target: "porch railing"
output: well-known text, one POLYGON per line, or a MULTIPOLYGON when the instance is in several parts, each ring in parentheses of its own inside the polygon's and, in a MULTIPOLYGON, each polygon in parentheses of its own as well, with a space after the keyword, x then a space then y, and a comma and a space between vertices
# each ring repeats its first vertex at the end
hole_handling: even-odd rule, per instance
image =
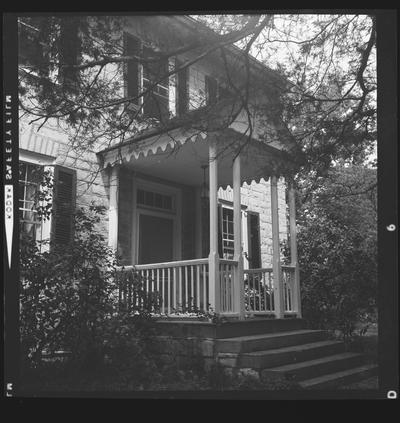
MULTIPOLYGON (((147 305, 154 314, 171 315, 205 312, 209 311, 210 286, 209 279, 209 263, 208 258, 164 263, 147 264, 123 267, 119 270, 132 278, 122 278, 125 282, 120 286, 119 295, 119 300, 122 305, 139 307, 147 305), (140 289, 135 289, 135 283, 140 289)), ((244 293, 245 311, 254 314, 276 314, 275 302, 276 288, 274 284, 273 268, 244 269, 244 293)), ((239 295, 237 281, 238 273, 238 262, 233 260, 219 259, 219 312, 224 315, 237 314, 237 299, 239 295)), ((281 265, 281 284, 284 294, 284 313, 296 313, 295 284, 295 266, 281 265)))
MULTIPOLYGON (((253 314, 275 314, 275 288, 272 268, 262 268, 258 269, 244 269, 245 285, 245 310, 253 314)), ((281 269, 282 287, 284 291, 284 309, 285 313, 296 312, 294 295, 295 295, 294 285, 295 281, 295 266, 290 266, 282 265, 281 269)))
MULTIPOLYGON (((203 311, 208 310, 209 289, 208 258, 200 259, 163 263, 147 264, 123 267, 120 271, 129 273, 137 276, 137 283, 141 284, 141 289, 143 293, 142 298, 153 297, 153 304, 151 312, 170 315, 203 311)), ((130 285, 128 282, 127 286, 122 287, 120 297, 122 302, 129 304, 140 305, 141 298, 130 294, 130 285)))
POLYGON ((275 310, 273 276, 272 268, 262 268, 258 269, 244 269, 245 285, 244 287, 245 291, 245 311, 256 314, 266 314, 270 313, 273 314, 275 310))

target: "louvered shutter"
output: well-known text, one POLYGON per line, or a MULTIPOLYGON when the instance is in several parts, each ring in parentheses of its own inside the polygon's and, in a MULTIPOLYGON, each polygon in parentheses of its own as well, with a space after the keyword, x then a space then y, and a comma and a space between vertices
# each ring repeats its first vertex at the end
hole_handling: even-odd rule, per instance
POLYGON ((57 244, 67 244, 72 240, 73 232, 73 215, 75 211, 76 197, 76 171, 71 169, 66 168, 59 166, 55 166, 54 177, 53 211, 52 230, 52 241, 57 244))
POLYGON ((213 104, 216 102, 217 98, 217 83, 216 79, 206 75, 205 79, 206 89, 207 104, 213 104))
MULTIPOLYGON (((187 112, 188 108, 188 89, 187 85, 188 81, 188 68, 184 68, 177 73, 177 107, 178 115, 181 116, 187 112)), ((181 66, 181 63, 177 62, 177 67, 181 66)))
MULTIPOLYGON (((128 97, 137 97, 139 90, 139 61, 135 59, 128 61, 126 68, 126 75, 127 93, 128 97)), ((125 33, 124 40, 124 49, 127 56, 133 55, 134 56, 138 56, 140 52, 140 41, 136 38, 130 35, 125 33)), ((135 100, 132 100, 133 103, 138 105, 140 100, 136 98, 135 100)))

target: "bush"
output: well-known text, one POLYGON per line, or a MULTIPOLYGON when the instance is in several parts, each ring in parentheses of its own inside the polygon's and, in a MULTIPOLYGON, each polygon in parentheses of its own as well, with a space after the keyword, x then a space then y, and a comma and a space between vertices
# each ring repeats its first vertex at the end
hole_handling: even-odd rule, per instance
MULTIPOLYGON (((337 166, 304 203, 299 207, 298 254, 300 270, 301 296, 303 316, 312 327, 340 331, 344 338, 351 337, 357 329, 363 332, 371 322, 376 321, 377 299, 377 249, 376 194, 374 190, 376 182, 376 172, 371 169, 356 166, 348 167, 337 166)), ((285 256, 289 255, 286 247, 285 256)))
POLYGON ((68 351, 70 355, 68 367, 88 373, 96 371, 107 362, 108 367, 112 366, 114 371, 122 374, 129 368, 130 374, 140 380, 153 371, 155 366, 147 351, 148 340, 150 335, 151 319, 150 311, 155 308, 155 299, 148 296, 143 290, 141 281, 136 273, 129 273, 118 274, 116 267, 117 262, 114 253, 107 245, 103 236, 96 228, 106 209, 92 204, 89 208, 77 210, 74 219, 75 227, 74 238, 69 245, 51 245, 49 251, 41 253, 36 242, 25 238, 21 243, 21 266, 20 270, 21 282, 20 309, 21 351, 24 370, 43 368, 42 356, 43 350, 51 354, 59 350, 68 351), (118 295, 118 288, 129 283, 132 294, 143 300, 138 306, 133 302, 126 304, 121 301, 118 295))

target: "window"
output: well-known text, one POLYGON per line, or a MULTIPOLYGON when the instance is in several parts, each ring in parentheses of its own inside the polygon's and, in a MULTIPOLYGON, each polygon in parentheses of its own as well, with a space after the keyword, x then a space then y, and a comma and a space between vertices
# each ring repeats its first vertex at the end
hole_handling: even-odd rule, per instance
POLYGON ((183 70, 178 73, 178 111, 180 115, 186 113, 188 109, 193 110, 198 109, 207 105, 211 105, 216 103, 219 97, 218 96, 219 86, 217 80, 214 78, 193 67, 190 67, 183 70))
POLYGON ((71 240, 72 234, 72 217, 75 209, 76 183, 76 173, 73 169, 64 168, 60 166, 54 166, 54 172, 52 166, 46 166, 35 163, 20 161, 19 166, 19 206, 20 228, 20 236, 27 235, 36 241, 50 239, 50 233, 52 241, 59 243, 67 243, 71 240), (47 208, 51 215, 44 219, 40 218, 38 209, 43 211, 47 208), (48 184, 42 185, 45 176, 53 180, 53 188, 48 188, 48 184))
POLYGON ((172 195, 168 195, 146 190, 140 189, 140 187, 137 191, 137 204, 140 206, 144 206, 157 209, 169 211, 173 211, 173 199, 172 195))
POLYGON ((169 78, 164 76, 168 74, 168 59, 166 58, 159 57, 149 48, 143 46, 143 56, 145 60, 151 60, 149 61, 143 61, 142 68, 142 87, 143 91, 149 91, 143 98, 143 116, 154 118, 163 121, 169 118, 169 78))
POLYGON ((133 59, 127 63, 126 72, 126 82, 127 88, 126 92, 127 96, 133 98, 132 103, 138 106, 143 106, 142 113, 144 117, 154 118, 160 121, 164 121, 169 118, 169 78, 164 76, 168 74, 169 64, 168 58, 163 57, 152 49, 142 45, 139 39, 128 34, 125 34, 124 42, 126 54, 130 56, 143 57, 142 64, 139 60, 133 59), (148 91, 143 97, 137 98, 139 94, 145 91, 148 91))
POLYGON ((24 20, 18 19, 18 40, 19 44, 18 49, 18 57, 19 65, 30 67, 36 67, 38 60, 42 57, 43 53, 42 45, 39 41, 39 31, 35 25, 38 22, 31 22, 33 18, 25 19, 24 20))
POLYGON ((33 239, 40 240, 42 236, 41 232, 42 224, 40 220, 36 209, 37 201, 37 196, 40 188, 40 184, 43 178, 44 167, 40 165, 24 162, 20 162, 19 167, 19 206, 20 228, 20 234, 26 234, 33 239))
POLYGON ((234 259, 234 237, 233 214, 233 210, 222 206, 222 252, 223 258, 228 259, 234 259))

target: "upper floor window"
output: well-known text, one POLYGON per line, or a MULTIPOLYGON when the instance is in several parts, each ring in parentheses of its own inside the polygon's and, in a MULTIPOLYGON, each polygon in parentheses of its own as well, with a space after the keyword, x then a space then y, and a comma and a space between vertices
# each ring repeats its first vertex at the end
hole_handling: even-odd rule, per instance
POLYGON ((167 76, 169 65, 168 59, 159 54, 159 55, 150 48, 142 45, 139 39, 128 34, 125 34, 125 50, 127 55, 136 57, 128 61, 126 71, 127 96, 133 98, 132 103, 142 108, 142 113, 144 117, 154 118, 160 121, 164 121, 170 117, 169 104, 169 80, 167 76), (140 57, 144 58, 141 62, 137 59, 140 57), (139 97, 141 93, 145 93, 144 95, 139 97))
POLYGON ((142 116, 148 117, 163 121, 177 114, 182 116, 188 111, 197 109, 216 102, 219 97, 219 85, 216 79, 206 74, 195 65, 180 69, 184 63, 181 59, 168 58, 146 46, 137 38, 129 34, 125 34, 125 49, 126 55, 136 57, 128 61, 126 68, 126 94, 137 107, 142 107, 142 116), (177 70, 176 74, 168 77, 169 72, 174 66, 177 70))

